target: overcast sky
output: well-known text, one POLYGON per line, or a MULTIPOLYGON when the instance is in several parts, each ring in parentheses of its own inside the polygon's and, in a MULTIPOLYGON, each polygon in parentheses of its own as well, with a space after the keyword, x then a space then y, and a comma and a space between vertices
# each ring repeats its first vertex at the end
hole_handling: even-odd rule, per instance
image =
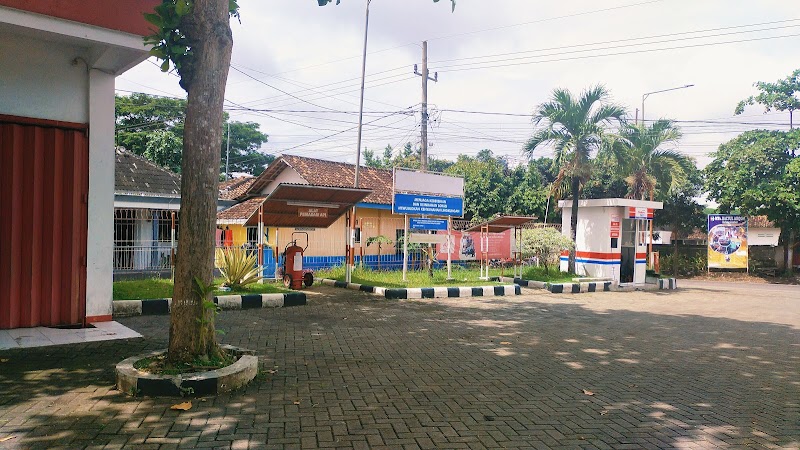
MULTIPOLYGON (((371 6, 363 146, 380 152, 388 144, 398 148, 405 142, 419 143, 421 79, 413 74, 413 65, 421 62, 421 41, 429 41, 430 72, 438 71, 439 83, 429 83, 429 101, 433 119, 429 135, 431 155, 452 160, 460 153, 474 154, 485 147, 516 162, 522 161, 521 149, 532 128, 528 114, 558 86, 577 92, 595 84, 604 84, 633 118, 644 93, 690 84, 695 87, 651 95, 645 103, 645 119, 666 117, 680 120, 684 136, 678 149, 697 158, 701 167, 709 161, 704 156, 743 130, 761 127, 788 130, 788 113, 763 114, 763 107, 749 107, 742 116, 732 116, 738 101, 754 93, 753 82, 782 79, 800 66, 800 2, 793 0, 575 0, 558 2, 535 0, 459 0, 454 14, 446 0, 434 5, 431 0, 373 0, 371 6), (464 113, 452 110, 505 114, 464 113)), ((233 120, 258 122, 270 138, 261 150, 274 154, 286 153, 354 162, 365 0, 343 0, 340 6, 319 7, 315 0, 240 0, 242 23, 232 22, 235 41, 226 97, 233 120)), ((174 76, 162 73, 154 64, 145 62, 117 79, 121 95, 131 91, 186 97, 174 76)))

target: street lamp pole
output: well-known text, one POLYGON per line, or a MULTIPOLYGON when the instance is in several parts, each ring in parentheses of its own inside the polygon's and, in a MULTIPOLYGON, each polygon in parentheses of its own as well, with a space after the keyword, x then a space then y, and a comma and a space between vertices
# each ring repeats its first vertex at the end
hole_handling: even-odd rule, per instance
MULTIPOLYGON (((646 126, 645 121, 645 111, 644 107, 645 101, 650 95, 660 93, 683 89, 693 87, 694 83, 681 86, 646 93, 642 95, 641 112, 641 123, 643 128, 646 126)), ((649 262, 651 268, 654 269, 653 264, 652 254, 653 238, 653 225, 654 219, 649 221, 649 235, 647 259, 649 262)))
POLYGON ((695 86, 692 84, 687 84, 687 85, 656 91, 646 93, 642 95, 641 112, 642 124, 646 123, 644 121, 645 116, 644 113, 644 107, 645 101, 650 95, 660 93, 676 90, 688 88, 695 86))
MULTIPOLYGON (((366 63, 368 38, 369 20, 369 8, 372 0, 366 0, 365 17, 365 23, 362 60, 362 68, 360 92, 360 100, 356 156, 354 183, 354 188, 359 188, 359 174, 362 138, 365 83, 366 63)), ((356 219, 356 207, 354 206, 351 211, 350 218, 350 227, 348 253, 348 260, 346 263, 346 282, 350 284, 352 277, 352 272, 354 267, 354 263, 356 219)))

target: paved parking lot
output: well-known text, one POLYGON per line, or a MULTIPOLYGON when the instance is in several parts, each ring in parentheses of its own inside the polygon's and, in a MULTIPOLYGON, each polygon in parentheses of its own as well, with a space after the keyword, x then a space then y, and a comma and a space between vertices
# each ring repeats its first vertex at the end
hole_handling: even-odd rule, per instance
POLYGON ((224 312, 217 316, 223 342, 258 350, 265 372, 242 392, 195 401, 190 412, 169 411, 174 399, 128 398, 113 389, 113 365, 128 356, 167 345, 168 317, 138 317, 120 321, 146 336, 142 339, 0 352, 0 448, 256 448, 739 448, 800 448, 800 287, 684 283, 681 291, 557 295, 534 291, 518 298, 388 301, 355 292, 316 287, 308 306, 271 310, 224 312))

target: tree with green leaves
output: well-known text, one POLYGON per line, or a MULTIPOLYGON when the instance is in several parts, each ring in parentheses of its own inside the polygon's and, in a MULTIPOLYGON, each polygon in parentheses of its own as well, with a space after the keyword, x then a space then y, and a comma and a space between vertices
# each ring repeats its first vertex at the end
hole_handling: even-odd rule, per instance
POLYGON ((628 186, 628 198, 646 200, 655 200, 657 190, 664 194, 685 182, 687 174, 696 166, 692 159, 669 147, 674 147, 681 138, 681 132, 672 120, 660 119, 649 125, 638 125, 624 124, 611 141, 608 150, 616 157, 617 167, 628 186))
POLYGON ((565 236, 558 230, 554 228, 546 227, 547 228, 526 229, 522 230, 522 248, 523 258, 536 257, 545 269, 545 273, 549 273, 549 266, 558 263, 562 251, 574 249, 574 242, 569 238, 565 236))
POLYGON ((674 276, 678 275, 679 252, 678 239, 689 235, 697 228, 705 229, 707 217, 703 206, 695 200, 701 193, 703 184, 701 171, 694 166, 686 175, 685 181, 674 187, 663 198, 663 209, 656 214, 654 218, 655 225, 668 229, 672 232, 673 254, 672 261, 673 265, 672 270, 674 276))
MULTIPOLYGON (((407 142, 396 156, 391 144, 386 146, 381 157, 376 156, 374 151, 365 148, 363 152, 364 161, 364 165, 368 167, 387 169, 391 169, 395 167, 411 169, 420 169, 421 165, 421 148, 414 149, 411 143, 407 142)), ((439 172, 443 172, 454 163, 452 161, 436 158, 429 155, 428 165, 430 171, 439 172)))
MULTIPOLYGON (((181 221, 192 225, 182 229, 176 264, 169 338, 168 359, 173 362, 186 362, 198 359, 207 359, 220 353, 216 340, 214 321, 215 306, 211 300, 213 276, 214 242, 219 177, 218 170, 221 154, 224 94, 229 70, 233 44, 230 17, 239 17, 238 0, 162 0, 153 14, 146 14, 145 18, 156 27, 154 34, 145 38, 145 45, 151 46, 151 54, 163 60, 161 68, 166 72, 173 66, 180 77, 180 85, 188 93, 183 136, 181 202, 181 221)), ((317 0, 321 7, 331 0, 317 0)), ((454 9, 456 0, 451 0, 454 9)))
MULTIPOLYGON (((570 91, 563 89, 555 89, 550 100, 539 105, 534 112, 533 123, 536 128, 533 135, 526 143, 523 151, 532 159, 537 148, 552 146, 555 154, 555 163, 560 170, 554 183, 557 187, 565 180, 569 180, 572 201, 571 234, 572 241, 576 242, 578 203, 581 188, 590 177, 592 169, 592 157, 602 146, 608 127, 623 122, 625 114, 624 108, 610 102, 608 90, 601 86, 597 86, 584 91, 576 98, 570 91)), ((569 259, 569 271, 575 273, 575 250, 573 246, 569 259)))
POLYGON ((504 211, 509 192, 510 185, 507 176, 507 163, 498 158, 494 158, 491 151, 483 150, 475 157, 464 155, 460 155, 455 163, 447 169, 446 173, 463 177, 465 194, 464 203, 466 220, 479 220, 486 219, 504 211))
POLYGON ((378 260, 377 265, 379 271, 381 268, 381 255, 382 245, 386 244, 389 245, 393 243, 393 241, 387 237, 383 235, 380 235, 368 238, 366 243, 367 247, 373 244, 377 244, 378 248, 378 260))
POLYGON ((207 360, 220 354, 214 323, 216 308, 212 300, 214 259, 214 241, 221 151, 224 96, 233 43, 233 39, 229 21, 231 16, 238 16, 237 0, 163 0, 147 18, 156 28, 155 33, 144 40, 151 48, 151 54, 163 60, 162 70, 169 70, 171 64, 181 77, 180 85, 188 94, 183 134, 181 200, 180 215, 182 223, 191 225, 182 229, 175 267, 173 298, 171 309, 168 360, 174 363, 191 361, 196 359, 207 360))
POLYGON ((259 151, 262 145, 267 142, 268 136, 260 131, 260 124, 253 122, 227 122, 223 127, 223 134, 220 170, 224 174, 226 162, 229 162, 229 172, 242 172, 257 176, 261 174, 271 162, 275 160, 275 156, 263 153, 259 151), (230 149, 229 156, 226 152, 227 148, 228 130, 230 130, 230 149))
POLYGON ((709 198, 717 202, 721 213, 728 213, 735 210, 747 215, 765 215, 781 228, 781 240, 784 246, 784 268, 791 273, 792 252, 800 225, 800 163, 795 155, 800 145, 800 129, 789 132, 757 130, 746 132, 719 147, 718 151, 710 155, 715 159, 705 168, 706 188, 709 193, 709 198))
POLYGON ((760 91, 758 95, 748 97, 748 98, 739 102, 735 110, 736 115, 742 114, 746 106, 751 105, 759 104, 765 107, 765 112, 776 111, 789 112, 789 117, 790 129, 793 129, 793 111, 800 108, 800 69, 797 69, 790 75, 785 78, 772 83, 768 82, 757 82, 753 85, 760 91))
POLYGON ((620 174, 622 173, 617 164, 616 158, 609 151, 601 151, 596 157, 594 161, 591 176, 582 189, 582 193, 583 197, 588 199, 609 198, 624 198, 628 193, 628 185, 620 174))
MULTIPOLYGON (((186 111, 186 100, 177 98, 154 96, 142 93, 135 93, 128 96, 117 95, 115 99, 116 131, 116 144, 155 163, 176 173, 181 173, 181 162, 182 144, 186 111)), ((230 172, 245 172, 258 176, 275 157, 260 152, 260 147, 268 141, 268 136, 260 131, 259 123, 231 121, 225 112, 222 128, 223 138, 221 145, 220 173, 224 173, 226 161, 227 134, 230 127, 230 172)))

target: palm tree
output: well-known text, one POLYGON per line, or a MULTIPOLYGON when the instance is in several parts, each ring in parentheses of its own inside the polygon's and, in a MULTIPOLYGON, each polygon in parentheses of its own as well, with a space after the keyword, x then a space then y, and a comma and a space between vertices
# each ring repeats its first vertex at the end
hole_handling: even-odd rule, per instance
MULTIPOLYGON (((567 179, 571 185, 572 206, 571 221, 571 239, 575 244, 576 236, 578 205, 578 198, 583 184, 588 180, 591 173, 591 163, 592 155, 601 148, 606 128, 612 124, 622 122, 626 112, 623 107, 609 102, 609 92, 602 86, 596 86, 582 92, 576 99, 567 89, 555 89, 549 101, 539 105, 534 112, 533 123, 537 128, 533 135, 526 143, 523 151, 529 158, 533 158, 534 150, 541 146, 552 145, 554 149, 554 161, 559 170, 554 186, 561 186, 567 179)), ((569 271, 575 273, 575 246, 572 247, 569 258, 569 271)))
POLYGON ((609 147, 617 161, 619 170, 629 187, 628 197, 643 200, 648 199, 652 201, 656 196, 656 190, 661 189, 662 195, 673 190, 684 182, 687 176, 695 166, 693 159, 667 147, 676 145, 682 136, 680 131, 672 120, 660 119, 649 125, 624 125, 609 147))

